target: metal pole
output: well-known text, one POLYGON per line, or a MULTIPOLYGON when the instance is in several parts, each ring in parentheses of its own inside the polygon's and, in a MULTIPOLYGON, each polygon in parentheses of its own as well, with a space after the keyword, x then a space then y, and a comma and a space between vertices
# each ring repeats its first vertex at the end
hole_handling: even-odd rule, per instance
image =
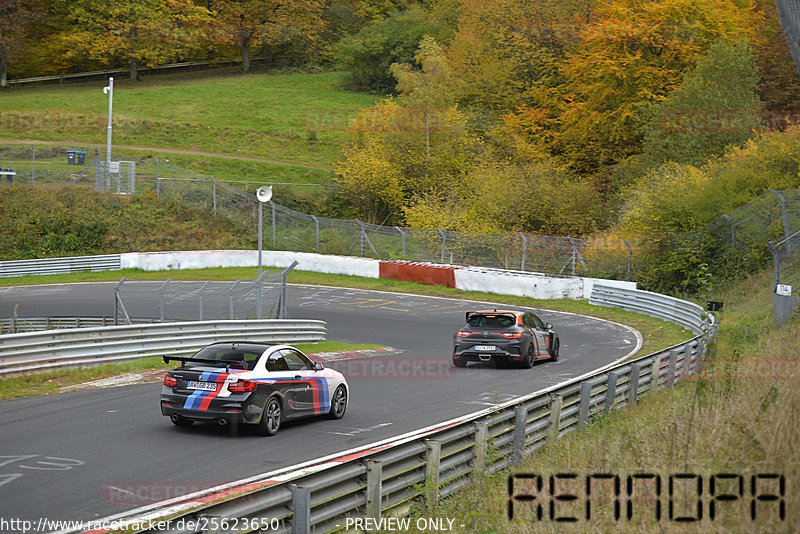
POLYGON ((273 249, 277 249, 276 226, 276 212, 274 203, 271 200, 270 202, 272 213, 272 229, 273 245, 273 249))
POLYGON ((779 198, 781 211, 782 222, 784 229, 784 239, 788 239, 790 235, 790 231, 788 218, 788 214, 786 208, 786 203, 785 199, 781 193, 773 189, 769 190, 779 198))
POLYGON ((555 442, 558 437, 560 426, 561 414, 563 403, 563 396, 558 394, 551 394, 552 401, 551 404, 550 421, 547 442, 551 443, 555 442))
POLYGON ((441 259, 440 263, 444 264, 445 259, 446 237, 445 232, 441 229, 437 229, 440 234, 442 237, 441 255, 441 259))
POLYGON ((35 179, 35 144, 32 144, 32 167, 31 172, 30 183, 33 184, 35 179))
POLYGON ((319 253, 320 232, 319 229, 319 221, 317 217, 313 215, 311 215, 311 216, 315 223, 316 248, 316 252, 319 253))
POLYGON ((292 523, 292 534, 308 534, 311 530, 311 521, 310 517, 311 505, 311 489, 306 487, 301 487, 294 484, 289 486, 292 496, 292 510, 293 514, 292 523))
POLYGON ((397 226, 393 227, 401 234, 402 240, 402 257, 405 257, 406 253, 406 233, 404 230, 397 226))
POLYGON ((520 270, 524 271, 525 269, 526 254, 528 243, 526 236, 522 232, 518 232, 523 242, 522 257, 521 262, 521 266, 520 270))
POLYGON ((525 440, 527 417, 527 408, 523 405, 519 405, 515 407, 515 418, 513 439, 512 446, 512 465, 516 466, 521 465, 523 459, 525 440))
MULTIPOLYGON (((262 237, 263 215, 263 203, 259 201, 258 212, 258 275, 261 276, 262 272, 262 237)), ((273 233, 274 231, 274 208, 273 210, 273 233)))
POLYGON ((217 212, 217 208, 216 187, 216 182, 213 176, 211 176, 212 184, 212 192, 213 210, 213 214, 216 218, 217 212))
POLYGON ((441 456, 441 441, 428 439, 423 440, 427 448, 426 471, 425 494, 426 505, 430 506, 434 505, 438 502, 439 494, 439 467, 441 456))
POLYGON ((111 152, 112 132, 113 95, 113 77, 109 77, 109 85, 103 91, 109 95, 108 104, 108 114, 107 137, 106 169, 106 173, 110 173, 111 152))
POLYGON ((161 181, 159 171, 159 162, 157 157, 154 157, 155 162, 156 166, 156 178, 157 192, 157 196, 160 196, 160 183, 161 181))

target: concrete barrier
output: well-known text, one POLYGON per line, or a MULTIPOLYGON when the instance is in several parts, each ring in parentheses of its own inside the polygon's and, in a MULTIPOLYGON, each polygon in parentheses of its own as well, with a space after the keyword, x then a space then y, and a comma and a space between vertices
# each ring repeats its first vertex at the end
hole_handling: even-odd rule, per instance
POLYGON ((442 265, 425 262, 391 261, 382 261, 380 264, 380 277, 421 283, 431 285, 440 285, 453 288, 457 287, 454 272, 462 267, 447 265, 442 265))

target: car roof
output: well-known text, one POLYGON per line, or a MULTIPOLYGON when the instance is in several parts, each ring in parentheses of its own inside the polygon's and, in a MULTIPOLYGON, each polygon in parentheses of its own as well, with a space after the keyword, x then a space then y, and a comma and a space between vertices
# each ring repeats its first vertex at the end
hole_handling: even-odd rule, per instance
POLYGON ((477 311, 469 312, 471 314, 509 314, 517 316, 525 314, 523 313, 525 312, 506 310, 481 310, 477 311))

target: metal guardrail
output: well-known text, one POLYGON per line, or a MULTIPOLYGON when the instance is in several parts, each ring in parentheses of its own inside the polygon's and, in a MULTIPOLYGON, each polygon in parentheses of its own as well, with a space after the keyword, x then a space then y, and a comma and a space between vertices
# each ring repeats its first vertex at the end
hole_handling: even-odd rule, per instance
MULTIPOLYGON (((107 317, 71 317, 49 316, 47 317, 36 317, 0 318, 0 334, 5 334, 69 328, 80 328, 93 327, 114 326, 114 318, 109 316, 107 317)), ((132 323, 151 323, 157 321, 149 320, 132 320, 132 323)))
POLYGON ((701 306, 669 296, 640 290, 632 290, 595 285, 589 299, 589 304, 603 306, 617 307, 626 310, 648 315, 677 324, 696 334, 701 334, 709 329, 709 317, 701 306))
POLYGON ((29 275, 40 275, 61 274, 77 272, 117 270, 121 270, 121 256, 117 254, 107 255, 51 258, 42 258, 23 260, 0 261, 0 277, 11 277, 29 275))
POLYGON ((223 341, 301 342, 325 340, 327 331, 325 322, 314 320, 273 320, 199 321, 55 330, 40 332, 29 332, 0 336, 0 376, 16 373, 47 370, 56 367, 88 365, 103 362, 114 362, 152 356, 189 354, 212 342, 223 341))
POLYGON ((177 533, 202 532, 197 526, 204 524, 218 532, 247 532, 255 529, 241 526, 269 525, 269 531, 287 533, 326 532, 343 528, 346 518, 363 517, 379 519, 383 513, 419 496, 432 501, 451 494, 467 484, 479 472, 491 473, 522 463, 523 456, 569 432, 582 428, 594 418, 627 405, 635 405, 640 398, 698 373, 701 369, 707 344, 715 337, 717 326, 712 316, 700 310, 702 318, 694 316, 695 308, 688 303, 661 295, 596 286, 593 300, 611 306, 620 305, 641 310, 655 307, 654 313, 675 322, 704 329, 703 333, 685 342, 649 355, 613 365, 516 400, 400 437, 369 445, 341 455, 275 472, 107 518, 121 529, 128 522, 159 527, 145 528, 139 532, 177 533))

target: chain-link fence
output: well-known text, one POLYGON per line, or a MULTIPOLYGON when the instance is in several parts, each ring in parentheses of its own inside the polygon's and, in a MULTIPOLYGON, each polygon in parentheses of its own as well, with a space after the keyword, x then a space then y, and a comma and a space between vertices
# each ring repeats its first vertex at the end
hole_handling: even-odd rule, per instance
MULTIPOLYGON (((517 232, 485 234, 373 225, 356 220, 341 220, 305 214, 269 201, 263 206, 263 246, 273 249, 368 257, 386 260, 426 261, 547 273, 629 279, 635 273, 637 246, 628 241, 602 238, 582 239, 517 232)), ((17 164, 17 182, 28 184, 56 184, 92 187, 97 190, 126 194, 154 193, 160 196, 168 196, 232 221, 244 230, 253 228, 256 234, 259 205, 254 194, 256 188, 264 183, 221 181, 209 175, 180 168, 155 157, 132 157, 115 153, 116 163, 111 173, 106 172, 107 164, 104 151, 96 149, 86 150, 82 160, 68 155, 79 150, 52 146, 11 145, 0 148, 0 162, 17 164)))
POLYGON ((790 288, 789 292, 800 295, 800 226, 795 233, 784 239, 773 241, 769 243, 769 248, 773 258, 775 284, 790 288))
POLYGON ((800 189, 782 191, 772 190, 743 206, 710 222, 708 228, 713 236, 722 244, 737 248, 743 248, 755 245, 762 247, 769 241, 788 237, 791 233, 793 228, 800 228, 800 189))
POLYGON ((282 271, 265 271, 257 279, 229 281, 143 281, 124 278, 119 282, 115 289, 114 324, 129 324, 141 322, 150 322, 222 320, 286 318, 286 278, 297 263, 282 271))

